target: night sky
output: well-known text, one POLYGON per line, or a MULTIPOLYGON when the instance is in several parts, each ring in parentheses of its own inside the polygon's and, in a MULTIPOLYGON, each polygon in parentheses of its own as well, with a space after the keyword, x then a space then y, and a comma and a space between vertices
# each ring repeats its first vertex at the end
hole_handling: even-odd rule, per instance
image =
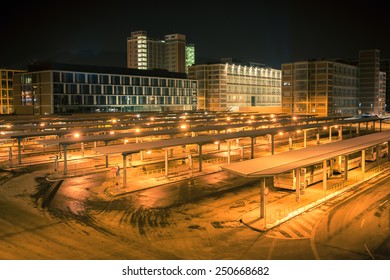
POLYGON ((126 67, 126 39, 132 31, 145 30, 150 37, 161 38, 167 34, 179 33, 187 35, 187 43, 196 44, 196 63, 202 63, 229 57, 246 62, 259 62, 279 69, 282 63, 315 58, 334 58, 357 59, 359 49, 380 49, 382 58, 390 58, 390 46, 388 10, 385 5, 386 1, 369 0, 361 4, 357 1, 234 1, 234 6, 225 1, 139 1, 73 1, 26 1, 22 0, 2 2, 1 18, 0 67, 23 69, 29 64, 49 61, 67 63, 126 67))

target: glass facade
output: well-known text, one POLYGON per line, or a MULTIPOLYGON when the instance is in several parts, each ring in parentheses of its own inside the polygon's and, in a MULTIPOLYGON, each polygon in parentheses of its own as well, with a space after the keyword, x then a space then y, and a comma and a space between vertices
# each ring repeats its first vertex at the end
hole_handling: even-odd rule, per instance
POLYGON ((192 110, 197 109, 197 81, 174 77, 162 77, 126 75, 105 73, 95 73, 52 70, 47 71, 31 72, 19 75, 19 83, 16 88, 18 92, 15 101, 20 112, 26 112, 23 107, 38 107, 33 114, 73 113, 104 112, 163 111, 176 110, 192 110))

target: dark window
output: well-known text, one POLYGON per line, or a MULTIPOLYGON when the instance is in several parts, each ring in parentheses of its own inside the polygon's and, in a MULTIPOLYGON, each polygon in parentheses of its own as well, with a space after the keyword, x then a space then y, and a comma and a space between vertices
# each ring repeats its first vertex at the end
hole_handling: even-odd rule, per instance
POLYGON ((78 74, 75 74, 76 78, 76 83, 85 83, 86 81, 86 79, 85 74, 80 73, 76 73, 78 74))
POLYGON ((122 84, 125 85, 130 85, 130 77, 122 77, 122 84))
POLYGON ((60 82, 60 73, 58 72, 53 72, 53 82, 60 82))
POLYGON ((100 83, 103 84, 109 84, 109 76, 107 75, 100 75, 100 83))
POLYGON ((132 80, 132 84, 135 85, 140 85, 140 78, 138 77, 133 77, 132 80))
POLYGON ((64 93, 64 89, 63 84, 55 83, 53 83, 53 93, 64 93))
POLYGON ((98 75, 94 74, 88 74, 88 83, 93 84, 98 84, 98 75))
POLYGON ((120 76, 111 76, 111 84, 118 85, 120 85, 120 76))

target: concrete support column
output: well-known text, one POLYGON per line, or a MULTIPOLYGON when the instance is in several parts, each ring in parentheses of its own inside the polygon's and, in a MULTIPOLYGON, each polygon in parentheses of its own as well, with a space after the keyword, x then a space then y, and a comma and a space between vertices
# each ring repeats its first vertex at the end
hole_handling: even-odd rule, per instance
POLYGON ((304 145, 304 148, 308 147, 307 146, 307 130, 302 131, 304 132, 304 143, 303 141, 304 145))
POLYGON ((329 142, 333 141, 332 140, 332 128, 333 127, 329 126, 329 142))
POLYGON ((274 155, 275 149, 274 144, 275 146, 274 140, 274 136, 275 135, 271 134, 271 155, 274 155))
POLYGON ((97 146, 97 142, 95 140, 94 142, 94 148, 98 147, 97 146))
POLYGON ((292 138, 290 135, 289 140, 289 150, 290 150, 294 149, 292 147, 292 138))
POLYGON ((199 153, 199 172, 202 172, 202 145, 200 144, 198 145, 199 153))
POLYGON ((125 188, 127 185, 127 163, 126 156, 127 158, 126 154, 122 154, 123 158, 123 187, 125 188))
POLYGON ((356 132, 359 137, 360 134, 360 123, 358 123, 357 130, 356 132))
POLYGON ((373 120, 372 131, 373 132, 375 132, 375 126, 376 122, 374 121, 373 120))
POLYGON ((361 154, 361 169, 363 177, 364 179, 365 169, 365 149, 362 149, 361 154))
POLYGON ((383 131, 382 130, 382 120, 380 120, 379 123, 380 124, 379 127, 379 132, 383 131))
POLYGON ((324 160, 323 163, 323 190, 327 190, 327 180, 328 176, 327 171, 327 160, 324 160))

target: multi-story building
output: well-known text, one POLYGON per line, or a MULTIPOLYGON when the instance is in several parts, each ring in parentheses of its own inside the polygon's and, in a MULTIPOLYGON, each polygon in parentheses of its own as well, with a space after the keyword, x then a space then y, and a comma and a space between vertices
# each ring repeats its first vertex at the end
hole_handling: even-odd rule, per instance
POLYGON ((386 73, 386 77, 385 102, 385 109, 386 111, 390 111, 390 59, 381 59, 380 68, 381 71, 386 73))
POLYGON ((164 65, 163 57, 164 51, 164 41, 157 39, 148 37, 146 31, 137 31, 131 33, 131 37, 127 38, 127 68, 144 69, 142 70, 151 69, 163 69, 164 65))
POLYGON ((247 65, 240 65, 225 63, 218 63, 214 64, 202 64, 189 67, 189 78, 198 80, 198 108, 206 110, 219 111, 229 110, 230 111, 254 111, 268 113, 280 113, 281 103, 281 71, 277 69, 247 65))
POLYGON ((195 64, 195 45, 193 44, 187 44, 186 47, 186 73, 188 73, 188 67, 189 67, 195 64))
POLYGON ((186 37, 182 34, 172 34, 164 36, 164 40, 152 38, 148 36, 146 31, 136 31, 131 33, 131 36, 127 38, 127 68, 146 69, 150 70, 157 69, 165 69, 172 72, 184 73, 186 70, 186 37))
POLYGON ((16 114, 32 114, 37 115, 61 113, 106 112, 158 111, 193 110, 197 108, 197 81, 187 79, 186 73, 175 73, 164 70, 144 70, 121 68, 57 64, 47 64, 45 65, 30 65, 28 71, 14 76, 14 105, 16 114))
POLYGON ((22 70, 15 70, 7 69, 3 68, 5 69, 0 69, 0 114, 10 114, 14 113, 13 98, 13 78, 15 74, 23 72, 22 70))
POLYGON ((358 107, 357 100, 359 89, 359 67, 339 61, 325 60, 315 60, 313 61, 304 61, 282 64, 282 112, 289 114, 316 114, 320 116, 326 116, 334 114, 339 114, 356 115, 358 107))
POLYGON ((164 69, 167 69, 168 71, 184 73, 186 70, 186 39, 185 35, 179 34, 173 34, 169 35, 165 35, 164 40, 164 55, 163 59, 164 63, 164 69))
POLYGON ((360 107, 363 113, 367 113, 371 114, 382 115, 385 111, 386 98, 385 93, 381 87, 381 79, 385 78, 382 73, 380 73, 380 50, 361 50, 359 53, 360 84, 360 89, 358 97, 360 107))

